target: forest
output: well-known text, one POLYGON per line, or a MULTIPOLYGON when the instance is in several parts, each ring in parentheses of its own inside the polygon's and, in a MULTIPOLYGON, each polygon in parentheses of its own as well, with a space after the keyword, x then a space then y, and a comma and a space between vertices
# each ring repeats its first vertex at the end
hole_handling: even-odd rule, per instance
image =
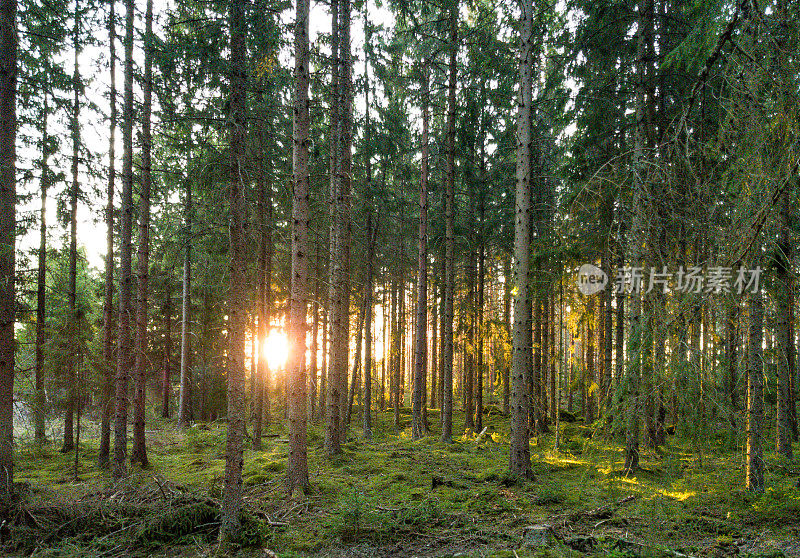
POLYGON ((800 556, 800 380, 797 288, 800 179, 800 2, 775 0, 0 0, 0 555, 12 557, 179 557, 696 558, 800 556))

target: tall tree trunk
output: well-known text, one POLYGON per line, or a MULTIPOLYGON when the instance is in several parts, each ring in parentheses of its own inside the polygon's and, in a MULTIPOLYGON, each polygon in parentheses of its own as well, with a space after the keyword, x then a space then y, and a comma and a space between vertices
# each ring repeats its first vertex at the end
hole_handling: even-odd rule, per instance
MULTIPOLYGON (((475 392, 476 416, 475 423, 476 431, 480 433, 483 429, 484 395, 484 341, 485 337, 484 326, 485 269, 486 249, 485 216, 486 164, 485 144, 486 140, 486 116, 484 107, 486 103, 486 82, 482 80, 480 86, 479 131, 477 140, 479 153, 478 174, 478 257, 477 272, 478 276, 477 285, 477 315, 476 334, 477 338, 476 373, 476 388, 475 392)), ((492 373, 491 389, 493 394, 494 385, 492 373)))
POLYGON ((453 388, 453 311, 455 280, 454 249, 455 244, 454 227, 455 203, 455 132, 457 59, 458 43, 458 0, 451 0, 449 17, 450 29, 448 99, 447 103, 446 174, 445 194, 446 198, 445 219, 445 277, 442 340, 443 360, 441 385, 443 393, 441 441, 452 442, 453 388))
MULTIPOLYGON (((376 239, 376 232, 373 227, 372 212, 368 210, 366 227, 368 244, 367 255, 367 274, 365 296, 367 296, 365 322, 364 393, 364 403, 362 417, 364 439, 372 439, 372 421, 371 417, 372 399, 372 341, 373 287, 373 263, 376 239)), ((369 163, 367 169, 367 181, 370 185, 369 163)))
POLYGON ((133 148, 132 139, 134 114, 133 109, 133 44, 134 22, 134 0, 125 0, 126 13, 124 47, 125 55, 123 123, 122 129, 123 141, 123 158, 121 204, 120 261, 117 365, 115 384, 115 442, 113 476, 116 481, 127 475, 127 425, 128 403, 128 372, 131 367, 131 329, 132 243, 132 225, 133 203, 132 191, 133 181, 133 148))
MULTIPOLYGON (((505 256, 503 262, 504 291, 503 300, 503 320, 505 327, 508 341, 511 342, 512 329, 511 316, 512 283, 511 279, 511 256, 505 256)), ((508 358, 504 357, 503 362, 502 376, 503 388, 503 405, 504 415, 508 416, 510 412, 510 383, 511 363, 508 358)))
POLYGON ((49 107, 48 100, 49 93, 48 88, 50 84, 46 83, 43 89, 42 109, 40 116, 42 137, 40 175, 40 233, 38 255, 37 288, 35 360, 35 396, 34 411, 35 441, 42 443, 46 440, 45 427, 44 357, 46 307, 46 279, 47 235, 46 210, 47 192, 49 184, 49 172, 48 159, 50 154, 48 124, 49 107))
POLYGON ((529 242, 531 231, 531 174, 532 110, 533 56, 533 0, 524 0, 521 5, 520 46, 519 72, 520 76, 517 130, 517 145, 515 215, 515 237, 513 275, 514 294, 513 321, 511 427, 509 469, 512 474, 527 477, 531 476, 531 470, 528 422, 529 412, 528 387, 525 382, 532 363, 532 310, 530 286, 530 265, 529 242))
POLYGON ((729 302, 724 325, 725 331, 725 362, 724 383, 723 388, 729 404, 728 419, 731 441, 736 440, 737 430, 736 418, 739 404, 736 387, 738 380, 738 357, 737 352, 739 335, 737 329, 737 325, 739 310, 738 304, 734 302, 729 302))
MULTIPOLYGON (((373 361, 372 354, 374 294, 373 290, 374 258, 376 235, 373 225, 372 207, 367 210, 366 232, 367 244, 367 271, 365 297, 367 296, 365 322, 364 392, 364 399, 362 417, 363 435, 366 440, 372 439, 372 420, 371 416, 372 400, 372 377, 373 361)), ((365 129, 367 136, 372 132, 370 116, 370 91, 369 72, 372 30, 369 20, 369 4, 364 2, 364 53, 365 67, 364 71, 365 89, 365 116, 366 122, 365 129)), ((367 147, 364 152, 364 160, 366 183, 366 198, 372 203, 372 155, 371 144, 367 141, 367 147)))
POLYGON ((399 302, 400 290, 395 280, 392 287, 391 304, 391 314, 390 353, 391 362, 390 395, 392 406, 394 413, 394 426, 399 429, 400 425, 399 413, 400 405, 400 368, 401 364, 400 351, 399 302))
MULTIPOLYGON (((467 255, 465 269, 466 305, 467 309, 465 318, 466 326, 464 341, 464 365, 463 369, 464 385, 464 407, 465 417, 464 428, 471 432, 475 430, 474 417, 475 413, 474 404, 475 351, 475 297, 476 291, 475 282, 477 255, 474 249, 474 234, 469 234, 470 249, 467 255)), ((474 222, 474 187, 470 187, 470 197, 468 215, 468 222, 474 222)))
MULTIPOLYGON (((79 195, 79 180, 78 176, 80 152, 80 72, 78 60, 80 41, 80 3, 76 0, 74 16, 73 41, 74 66, 72 79, 73 99, 71 119, 72 159, 71 165, 72 183, 69 191, 70 207, 70 232, 68 284, 68 302, 70 326, 70 332, 77 334, 78 329, 77 325, 78 313, 76 302, 77 290, 77 211, 79 195)), ((66 453, 75 449, 73 421, 75 410, 77 385, 76 370, 77 363, 74 355, 69 355, 67 359, 67 398, 65 410, 62 453, 66 453)))
POLYGON ((314 290, 313 299, 311 302, 312 324, 310 355, 310 364, 308 374, 308 402, 309 406, 308 413, 308 421, 315 422, 317 415, 317 405, 318 373, 319 369, 318 362, 319 340, 319 323, 320 307, 318 303, 319 288, 318 287, 318 279, 319 267, 315 266, 314 290))
POLYGON ((419 439, 425 435, 425 427, 422 414, 424 379, 427 373, 427 284, 428 230, 427 215, 428 209, 429 135, 429 94, 428 63, 426 58, 423 62, 421 81, 422 100, 421 174, 419 192, 419 222, 418 245, 417 296, 415 339, 415 354, 413 380, 412 409, 412 439, 419 439))
POLYGON ((113 335, 114 255, 114 202, 116 171, 115 143, 117 119, 116 58, 116 16, 115 12, 116 0, 109 0, 108 32, 109 36, 109 70, 110 88, 109 95, 110 111, 109 134, 109 159, 105 214, 106 226, 106 249, 104 281, 103 328, 103 346, 104 374, 102 388, 100 440, 98 455, 98 465, 102 468, 108 467, 110 448, 110 430, 113 388, 112 362, 113 356, 113 335))
POLYGON ((666 407, 664 403, 664 383, 666 376, 666 342, 668 331, 666 325, 667 321, 666 314, 666 300, 663 291, 654 291, 653 296, 653 360, 653 372, 656 383, 653 388, 654 410, 654 423, 653 442, 656 447, 663 445, 666 440, 666 407))
MULTIPOLYGON (((271 285, 273 250, 272 227, 273 222, 272 190, 267 169, 268 161, 266 156, 267 140, 266 114, 260 125, 259 137, 264 158, 261 162, 258 191, 257 213, 259 233, 257 288, 258 304, 258 336, 262 344, 266 342, 272 310, 272 292, 271 285)), ((269 424, 269 377, 268 362, 261 351, 258 356, 255 408, 255 421, 253 433, 253 449, 261 450, 262 427, 269 424)))
MULTIPOLYGON (((346 402, 348 383, 347 371, 349 360, 350 318, 349 313, 350 308, 351 206, 353 102, 352 79, 352 61, 350 48, 351 32, 351 0, 341 0, 340 55, 341 70, 340 74, 341 102, 341 160, 340 175, 341 185, 337 202, 340 214, 341 241, 337 258, 342 265, 341 272, 342 282, 340 287, 341 297, 340 349, 337 356, 341 359, 340 391, 341 403, 346 402)), ((339 442, 345 439, 346 434, 344 425, 340 422, 339 442)))
POLYGON ((327 360, 328 350, 328 330, 328 313, 326 308, 321 307, 322 315, 322 344, 321 351, 322 360, 320 368, 320 380, 318 405, 321 418, 325 419, 327 415, 326 411, 327 393, 327 378, 328 364, 327 360))
MULTIPOLYGON (((189 165, 187 161, 184 200, 184 221, 183 225, 184 253, 182 285, 181 322, 181 339, 180 348, 181 352, 180 369, 179 411, 179 426, 187 427, 192 419, 192 394, 191 357, 191 289, 192 267, 191 247, 192 235, 192 186, 189 165)), ((191 155, 191 127, 188 132, 189 136, 187 148, 187 156, 191 155)))
POLYGON ((431 326, 432 330, 431 335, 431 355, 430 360, 431 376, 430 399, 430 404, 432 408, 438 408, 438 393, 437 378, 439 375, 439 349, 438 336, 439 314, 438 310, 439 306, 439 301, 437 295, 439 289, 435 277, 436 270, 432 268, 432 273, 434 277, 431 288, 432 292, 431 326))
POLYGON ((289 421, 289 451, 287 463, 287 488, 290 495, 301 495, 308 486, 308 475, 306 441, 306 384, 304 364, 305 354, 308 273, 309 187, 309 101, 308 97, 309 77, 309 0, 297 0, 295 26, 294 114, 293 123, 293 164, 294 182, 292 212, 292 250, 290 312, 289 319, 291 348, 287 365, 289 421))
POLYGON ((133 442, 131 458, 132 463, 140 463, 143 468, 148 465, 145 437, 145 413, 146 397, 148 336, 147 332, 148 312, 150 201, 152 180, 151 175, 151 149, 152 63, 153 36, 152 29, 153 11, 152 0, 148 0, 146 6, 144 47, 145 45, 144 90, 142 132, 142 168, 139 213, 139 232, 137 258, 138 275, 134 372, 135 382, 133 442))
POLYGON ((762 357, 763 321, 763 305, 760 291, 749 295, 749 332, 747 378, 747 433, 746 456, 746 487, 753 492, 764 492, 764 465, 762 445, 763 405, 763 380, 762 357))
POLYGON ((247 210, 242 175, 245 155, 246 123, 246 81, 245 46, 246 28, 244 0, 232 0, 229 7, 230 45, 229 77, 230 81, 229 113, 228 117, 230 150, 229 171, 229 243, 230 247, 229 288, 227 309, 228 319, 228 353, 226 365, 227 385, 227 423, 225 479, 222 500, 222 516, 219 536, 221 543, 226 544, 238 540, 241 532, 241 521, 240 517, 242 490, 243 440, 247 416, 244 390, 245 386, 245 338, 247 319, 245 287, 246 277, 246 254, 245 247, 247 210))
POLYGON ((165 287, 166 295, 163 307, 163 315, 165 336, 164 341, 163 369, 162 386, 162 418, 170 418, 171 382, 172 352, 172 282, 167 277, 165 287))
POLYGON ((584 410, 587 423, 592 423, 595 419, 595 400, 597 391, 591 387, 595 382, 596 377, 595 364, 595 354, 594 331, 595 318, 594 314, 595 304, 595 298, 591 297, 588 302, 586 326, 587 324, 587 361, 586 365, 587 371, 587 382, 588 386, 587 405, 586 409, 584 410))
POLYGON ((780 203, 778 218, 779 238, 775 259, 776 269, 776 353, 777 375, 776 430, 776 451, 788 460, 793 460, 792 443, 792 418, 791 407, 795 404, 791 396, 790 376, 793 372, 794 349, 791 318, 794 301, 792 277, 790 267, 793 260, 792 245, 790 237, 791 199, 791 189, 786 188, 780 203))
POLYGON ((348 140, 349 90, 349 48, 350 0, 340 0, 331 4, 336 43, 333 62, 334 66, 333 134, 334 160, 332 164, 331 212, 330 289, 329 306, 331 314, 331 335, 328 380, 328 411, 325 446, 328 455, 341 453, 341 438, 343 434, 343 405, 346 401, 346 394, 349 340, 349 185, 350 181, 348 152, 350 144, 348 140))
MULTIPOLYGON (((613 330, 612 328, 613 314, 612 303, 613 289, 610 281, 604 292, 603 309, 603 324, 604 336, 603 347, 604 373, 603 382, 601 386, 601 394, 602 400, 601 404, 603 413, 608 416, 611 411, 610 407, 611 399, 612 373, 613 330)), ((607 260, 604 270, 609 278, 611 276, 611 269, 607 260)))
POLYGON ((381 381, 380 394, 378 408, 381 412, 385 410, 386 400, 386 385, 387 367, 390 359, 389 346, 387 342, 387 331, 391 325, 390 308, 387 312, 387 299, 388 299, 386 282, 383 283, 382 303, 382 316, 384 317, 381 331, 383 348, 381 368, 381 381))
POLYGON ((0 304, 0 494, 5 502, 13 490, 13 408, 15 361, 14 347, 15 301, 16 201, 16 141, 17 123, 16 118, 17 64, 17 0, 1 0, 0 5, 0 304))
POLYGON ((343 435, 345 435, 350 423, 352 412, 352 407, 354 403, 356 390, 360 383, 359 379, 361 362, 361 353, 364 328, 367 298, 364 294, 360 305, 357 329, 356 338, 356 344, 350 385, 343 429, 343 435))
MULTIPOLYGON (((643 259, 642 239, 645 231, 644 205, 646 202, 644 180, 646 169, 644 154, 647 132, 646 128, 645 83, 648 62, 646 58, 649 35, 652 28, 652 14, 653 0, 642 0, 637 35, 636 119, 635 144, 633 158, 634 186, 632 208, 633 216, 627 258, 633 267, 641 267, 643 259)), ((639 465, 640 419, 641 410, 640 381, 643 364, 643 328, 647 326, 641 312, 642 303, 640 292, 633 292, 630 296, 627 365, 625 373, 626 389, 626 439, 624 469, 629 473, 638 469, 639 465)))

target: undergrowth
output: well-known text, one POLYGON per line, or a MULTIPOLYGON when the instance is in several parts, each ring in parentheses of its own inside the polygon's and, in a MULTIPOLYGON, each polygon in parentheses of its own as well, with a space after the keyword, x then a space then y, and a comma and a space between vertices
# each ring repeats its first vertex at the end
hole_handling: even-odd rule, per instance
MULTIPOLYGON (((742 451, 723 438, 704 449, 702 464, 692 450, 692 444, 671 436, 658 453, 643 450, 640 470, 630 476, 622 473, 620 445, 598 426, 563 421, 559 449, 554 448, 552 435, 532 439, 531 452, 534 480, 515 478, 507 472, 507 419, 492 411, 483 418, 488 433, 481 437, 459 429, 464 415, 457 415, 453 444, 440 443, 437 432, 413 442, 407 428, 397 433, 390 412, 378 414, 373 441, 362 441, 355 417, 341 455, 331 459, 324 453, 322 425, 309 425, 309 492, 301 502, 287 500, 283 481, 287 452, 286 432, 281 425, 272 425, 262 443, 263 451, 245 450, 243 537, 240 556, 262 556, 261 548, 271 548, 279 556, 338 555, 349 546, 405 549, 400 554, 427 556, 580 556, 656 556, 663 549, 690 555, 724 553, 736 547, 740 555, 779 552, 782 542, 800 539, 800 490, 793 466, 767 454, 767 491, 761 496, 743 491, 742 451), (548 548, 528 548, 521 537, 526 526, 536 524, 560 525, 566 521, 576 533, 591 532, 590 540, 562 540, 548 548), (586 514, 612 504, 613 514, 586 522, 586 514), (757 539, 761 546, 740 552, 736 544, 757 539), (637 547, 620 541, 636 540, 637 547)), ((37 556, 194 556, 208 552, 215 544, 219 526, 219 501, 224 470, 225 428, 223 423, 197 424, 182 432, 163 420, 148 423, 149 469, 134 467, 124 483, 113 485, 107 472, 96 469, 96 441, 89 432, 79 454, 77 482, 72 468, 74 455, 60 455, 55 444, 19 444, 16 474, 21 496, 10 525, 10 541, 5 541, 4 553, 37 556)), ((409 423, 409 409, 402 409, 401 424, 409 423)), ((429 419, 432 426, 438 422, 433 411, 429 419)))

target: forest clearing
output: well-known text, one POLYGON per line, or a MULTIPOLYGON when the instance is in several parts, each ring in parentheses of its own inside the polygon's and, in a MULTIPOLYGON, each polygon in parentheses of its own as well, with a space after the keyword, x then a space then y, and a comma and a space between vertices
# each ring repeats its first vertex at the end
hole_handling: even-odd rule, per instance
POLYGON ((287 557, 758 557, 800 556, 800 385, 797 270, 800 228, 800 1, 764 0, 0 0, 0 555, 48 557, 198 556, 287 557))

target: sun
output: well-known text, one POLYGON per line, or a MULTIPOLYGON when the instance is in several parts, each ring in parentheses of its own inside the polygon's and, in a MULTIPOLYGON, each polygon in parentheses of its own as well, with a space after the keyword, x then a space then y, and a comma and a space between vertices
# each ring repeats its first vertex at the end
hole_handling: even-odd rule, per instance
POLYGON ((268 336, 262 344, 262 355, 267 361, 269 367, 273 370, 279 368, 285 364, 288 358, 289 346, 288 339, 285 333, 277 330, 272 330, 268 336))

